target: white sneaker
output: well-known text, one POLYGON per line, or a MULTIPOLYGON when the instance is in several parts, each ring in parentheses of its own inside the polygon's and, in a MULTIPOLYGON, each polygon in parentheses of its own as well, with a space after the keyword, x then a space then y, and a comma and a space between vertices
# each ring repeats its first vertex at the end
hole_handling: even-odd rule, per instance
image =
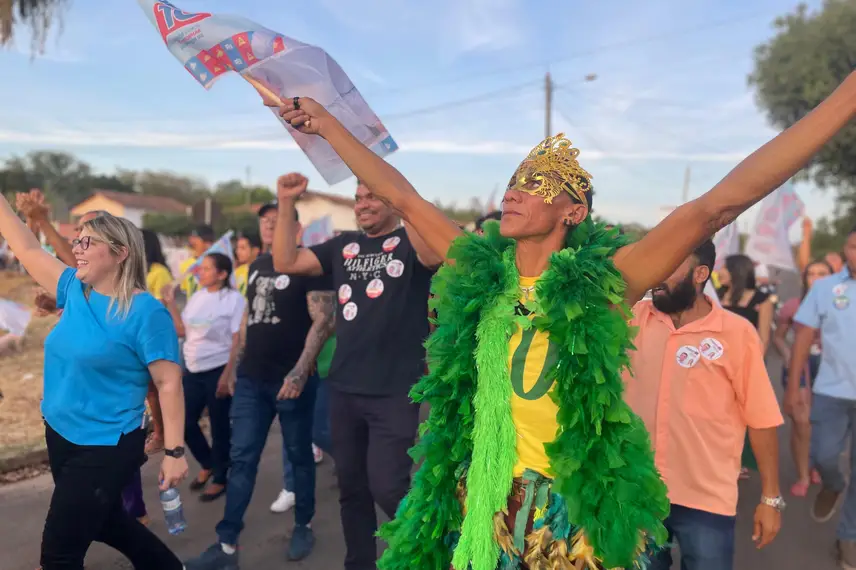
POLYGON ((283 489, 276 500, 270 505, 270 510, 275 513, 285 513, 294 507, 296 502, 296 497, 294 493, 283 489))
POLYGON ((312 447, 314 459, 315 464, 319 464, 323 461, 324 457, 324 452, 313 443, 312 447))

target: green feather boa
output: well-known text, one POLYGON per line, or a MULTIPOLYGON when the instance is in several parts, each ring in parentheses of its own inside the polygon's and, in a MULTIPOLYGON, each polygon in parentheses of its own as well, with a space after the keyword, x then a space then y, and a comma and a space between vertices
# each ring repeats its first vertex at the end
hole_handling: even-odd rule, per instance
MULTIPOLYGON (((426 343, 430 373, 415 386, 411 394, 415 401, 430 403, 430 418, 420 427, 420 440, 412 453, 422 463, 410 491, 400 505, 395 520, 383 526, 379 534, 390 544, 378 564, 380 570, 449 570, 453 552, 457 569, 495 570, 499 554, 493 535, 493 514, 505 508, 512 481, 516 442, 510 406, 511 389, 508 371, 508 341, 516 326, 514 310, 519 294, 513 240, 500 237, 497 224, 487 224, 485 237, 468 234, 455 241, 449 253, 455 264, 442 266, 432 284, 438 328, 426 343), (466 517, 462 514, 456 487, 465 474, 467 487, 466 517)), ((554 477, 553 492, 559 493, 567 504, 569 521, 583 530, 605 568, 632 567, 646 539, 662 545, 667 537, 662 522, 670 510, 665 487, 655 468, 648 432, 622 399, 623 385, 621 371, 630 363, 626 353, 632 346, 627 307, 623 297, 625 284, 610 259, 625 242, 618 233, 588 219, 570 234, 565 249, 552 255, 549 268, 539 279, 536 292, 539 305, 533 325, 548 332, 552 342, 560 346, 552 395, 559 405, 557 437, 545 447, 554 477)))

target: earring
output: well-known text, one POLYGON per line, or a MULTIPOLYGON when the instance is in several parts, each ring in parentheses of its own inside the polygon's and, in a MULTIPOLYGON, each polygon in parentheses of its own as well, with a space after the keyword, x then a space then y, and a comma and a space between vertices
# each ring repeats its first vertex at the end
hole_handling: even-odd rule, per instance
POLYGON ((563 221, 563 225, 566 227, 570 227, 572 224, 571 220, 567 219, 564 219, 563 221))

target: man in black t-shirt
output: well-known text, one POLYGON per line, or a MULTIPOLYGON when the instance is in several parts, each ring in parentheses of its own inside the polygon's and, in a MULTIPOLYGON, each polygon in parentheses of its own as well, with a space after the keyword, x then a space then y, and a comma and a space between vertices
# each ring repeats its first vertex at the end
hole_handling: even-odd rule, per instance
POLYGON ((424 341, 428 334, 427 304, 431 278, 440 261, 415 234, 402 227, 394 211, 378 199, 363 184, 357 187, 355 211, 362 232, 346 232, 323 244, 305 250, 295 247, 296 225, 293 221, 294 201, 306 190, 308 179, 298 174, 289 174, 278 180, 279 216, 273 250, 275 267, 293 274, 330 276, 339 301, 336 322, 337 346, 329 374, 331 437, 340 491, 341 515, 347 550, 345 570, 366 570, 376 568, 376 502, 390 518, 409 489, 412 460, 406 452, 414 443, 418 425, 418 405, 411 402, 408 392, 424 371, 424 341))
MULTIPOLYGON (((271 255, 266 252, 250 265, 248 274, 246 326, 244 350, 238 369, 232 404, 231 466, 228 480, 224 518, 217 526, 218 542, 198 557, 185 563, 187 570, 238 570, 237 542, 243 526, 243 518, 253 492, 260 458, 274 417, 279 416, 285 450, 293 468, 295 502, 295 525, 288 551, 289 560, 299 560, 308 556, 315 544, 310 524, 315 512, 315 466, 312 448, 312 430, 317 379, 312 373, 318 353, 332 332, 334 323, 333 297, 329 280, 275 272, 271 255)), ((261 236, 272 235, 270 226, 276 205, 268 205, 259 212, 261 236)), ((295 211, 292 225, 299 225, 295 211)))

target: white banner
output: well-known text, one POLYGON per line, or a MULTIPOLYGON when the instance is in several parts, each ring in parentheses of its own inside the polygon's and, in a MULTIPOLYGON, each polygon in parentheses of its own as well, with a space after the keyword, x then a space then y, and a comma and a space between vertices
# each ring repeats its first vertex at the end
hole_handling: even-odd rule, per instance
MULTIPOLYGON (((341 67, 324 50, 270 30, 250 20, 237 16, 185 12, 166 0, 138 0, 141 7, 171 52, 196 80, 207 89, 223 74, 235 70, 251 83, 256 83, 285 101, 297 96, 313 98, 338 119, 361 142, 382 158, 398 149, 397 144, 341 67)), ((271 109, 277 119, 288 131, 328 184, 332 185, 349 178, 353 174, 323 138, 300 133, 281 120, 276 109, 271 109)))
POLYGON ((713 240, 716 250, 716 259, 714 269, 715 271, 721 269, 724 265, 726 257, 740 253, 739 240, 739 233, 736 221, 730 224, 716 233, 713 240))
POLYGON ((751 258, 756 264, 780 268, 786 270, 796 271, 791 244, 788 235, 790 227, 805 214, 804 204, 796 193, 792 182, 788 182, 763 200, 756 222, 747 242, 745 254, 751 258))
POLYGON ((20 304, 7 299, 0 299, 0 329, 8 331, 9 334, 19 337, 23 337, 30 322, 32 314, 28 308, 20 304))
POLYGON ((333 237, 334 233, 332 217, 328 215, 313 221, 304 228, 302 243, 303 247, 309 247, 323 243, 333 237))

